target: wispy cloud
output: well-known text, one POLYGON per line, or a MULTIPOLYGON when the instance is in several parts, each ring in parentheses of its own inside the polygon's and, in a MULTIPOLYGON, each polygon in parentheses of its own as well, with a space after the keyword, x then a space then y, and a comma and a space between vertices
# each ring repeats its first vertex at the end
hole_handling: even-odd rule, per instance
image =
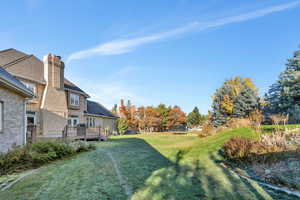
POLYGON ((279 5, 238 15, 217 19, 213 21, 201 22, 194 22, 178 28, 163 32, 157 33, 152 35, 136 38, 130 39, 116 40, 98 45, 98 46, 88 49, 72 53, 67 59, 67 63, 73 60, 78 60, 86 58, 97 55, 103 56, 112 55, 117 55, 129 53, 133 51, 139 47, 146 44, 179 36, 185 33, 196 31, 202 31, 210 28, 214 28, 223 26, 228 24, 241 22, 265 16, 273 13, 282 11, 299 6, 300 5, 300 1, 295 1, 293 2, 279 5))
POLYGON ((134 101, 138 105, 145 104, 149 103, 149 99, 146 99, 138 95, 138 87, 127 82, 126 79, 136 76, 140 72, 140 68, 132 66, 125 66, 116 71, 108 76, 102 79, 85 79, 81 77, 78 77, 74 79, 89 95, 90 93, 91 99, 99 102, 105 106, 109 109, 115 104, 119 103, 120 99, 129 99, 134 101))

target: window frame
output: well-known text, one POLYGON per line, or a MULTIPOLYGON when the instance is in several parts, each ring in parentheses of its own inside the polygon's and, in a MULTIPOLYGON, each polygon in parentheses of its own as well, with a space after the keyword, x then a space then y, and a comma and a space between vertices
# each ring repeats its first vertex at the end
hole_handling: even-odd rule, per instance
POLYGON ((80 121, 79 116, 70 116, 68 119, 68 126, 72 127, 76 127, 79 123, 80 125, 80 121), (74 126, 74 122, 76 119, 76 123, 74 126))
POLYGON ((69 97, 70 99, 69 103, 70 103, 71 106, 80 107, 80 95, 79 95, 75 93, 70 93, 69 97))

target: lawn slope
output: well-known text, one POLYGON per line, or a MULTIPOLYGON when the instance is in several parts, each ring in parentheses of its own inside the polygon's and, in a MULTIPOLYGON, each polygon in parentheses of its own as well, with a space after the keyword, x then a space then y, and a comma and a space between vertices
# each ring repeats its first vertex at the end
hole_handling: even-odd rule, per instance
POLYGON ((168 135, 170 136, 154 135, 120 136, 113 138, 106 142, 97 143, 97 151, 84 153, 69 160, 61 161, 42 168, 35 174, 21 181, 5 192, 0 193, 0 197, 7 200, 24 199, 52 199, 84 199, 88 200, 111 199, 130 199, 135 200, 152 199, 156 200, 175 199, 271 199, 293 199, 283 194, 278 194, 261 187, 254 182, 246 181, 233 174, 219 164, 220 157, 217 152, 225 141, 232 136, 242 135, 248 137, 254 137, 250 129, 240 129, 226 132, 205 138, 200 138, 192 136, 168 135))

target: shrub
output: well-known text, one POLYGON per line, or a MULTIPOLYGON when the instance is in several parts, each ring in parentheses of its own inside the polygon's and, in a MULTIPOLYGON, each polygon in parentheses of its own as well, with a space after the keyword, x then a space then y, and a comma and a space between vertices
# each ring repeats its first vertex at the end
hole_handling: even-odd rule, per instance
POLYGON ((58 159, 64 158, 73 155, 77 152, 87 151, 95 149, 95 145, 85 142, 77 141, 79 142, 73 142, 69 144, 64 143, 60 142, 41 142, 31 145, 26 146, 21 148, 17 148, 13 151, 9 152, 6 154, 0 155, 0 175, 7 174, 26 169, 34 168, 58 159))
POLYGON ((246 118, 234 118, 230 120, 227 125, 229 129, 230 128, 234 129, 239 128, 247 128, 251 127, 252 122, 251 121, 250 119, 246 118))
POLYGON ((75 141, 77 142, 73 142, 69 144, 74 150, 74 151, 79 152, 87 151, 92 150, 93 150, 97 147, 94 144, 82 141, 75 141))
POLYGON ((270 136, 266 136, 261 139, 256 141, 241 137, 233 137, 228 141, 224 145, 222 148, 225 158, 231 160, 251 162, 251 163, 258 162, 273 162, 282 159, 286 154, 287 147, 283 141, 281 137, 270 136))
POLYGON ((215 134, 216 132, 217 134, 217 128, 216 128, 213 126, 209 124, 205 124, 203 127, 201 132, 199 132, 198 136, 200 137, 204 137, 215 134))
POLYGON ((224 154, 226 158, 230 159, 243 158, 248 157, 251 151, 250 151, 252 143, 253 142, 249 139, 240 137, 232 137, 230 140, 225 143, 222 149, 224 154))

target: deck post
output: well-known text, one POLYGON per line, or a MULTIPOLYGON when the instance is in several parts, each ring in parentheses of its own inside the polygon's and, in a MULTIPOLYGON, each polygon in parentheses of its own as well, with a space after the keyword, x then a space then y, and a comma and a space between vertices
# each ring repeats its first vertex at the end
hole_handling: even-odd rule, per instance
POLYGON ((84 141, 87 141, 87 129, 85 125, 84 128, 84 141))
POLYGON ((99 136, 98 140, 101 141, 101 126, 99 126, 99 136))

